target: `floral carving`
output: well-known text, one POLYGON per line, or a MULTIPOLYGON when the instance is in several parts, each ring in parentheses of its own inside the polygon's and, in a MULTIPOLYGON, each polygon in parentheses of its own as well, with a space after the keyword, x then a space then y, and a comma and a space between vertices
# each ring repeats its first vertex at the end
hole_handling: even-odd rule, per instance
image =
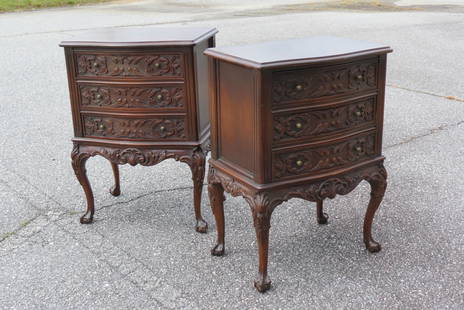
POLYGON ((375 166, 371 166, 360 170, 354 171, 348 174, 338 177, 330 178, 320 182, 314 183, 308 186, 297 186, 293 187, 281 195, 283 201, 289 200, 291 198, 300 198, 311 201, 316 201, 328 198, 332 199, 337 195, 346 195, 356 188, 359 183, 364 180, 368 181, 369 183, 378 182, 386 185, 387 173, 382 163, 375 166))
POLYGON ((129 164, 133 166, 139 164, 145 166, 149 166, 157 164, 166 159, 172 158, 178 161, 188 162, 193 154, 191 150, 158 150, 138 148, 128 148, 122 149, 106 147, 94 146, 75 145, 73 152, 73 159, 83 157, 87 158, 99 155, 104 157, 113 163, 121 165, 124 164, 129 164))
POLYGON ((355 170, 345 174, 310 183, 289 186, 279 190, 274 189, 261 191, 252 188, 237 181, 228 175, 219 171, 210 165, 208 176, 208 183, 213 184, 220 183, 225 191, 234 196, 242 196, 249 204, 253 212, 264 213, 270 216, 274 209, 280 204, 293 198, 299 198, 315 202, 323 200, 327 198, 332 199, 337 195, 346 195, 356 188, 361 181, 365 180, 372 184, 380 185, 372 193, 373 196, 383 196, 386 186, 387 173, 382 162, 369 166, 355 170))
POLYGON ((182 56, 180 54, 164 55, 103 55, 81 54, 77 56, 78 75, 81 76, 142 76, 162 76, 179 77, 183 76, 184 65, 182 56))
POLYGON ((252 200, 254 195, 254 191, 250 191, 248 187, 237 181, 233 178, 227 175, 220 172, 210 164, 208 175, 208 184, 221 184, 225 191, 234 196, 242 196, 248 200, 252 200))
POLYGON ((295 138, 306 137, 312 137, 317 135, 329 133, 349 128, 373 121, 374 115, 375 97, 330 109, 315 110, 301 113, 276 114, 273 119, 274 137, 274 142, 280 142, 295 138))
POLYGON ((354 90, 358 90, 375 87, 376 85, 376 66, 373 64, 368 64, 364 63, 359 65, 351 67, 349 75, 349 88, 354 90))
POLYGON ((306 70, 276 73, 273 79, 272 93, 273 103, 281 103, 296 100, 301 100, 340 94, 347 92, 373 88, 376 88, 376 79, 377 63, 364 63, 362 64, 357 64, 342 68, 330 69, 322 71, 306 70))
POLYGON ((103 106, 115 108, 162 108, 167 107, 172 108, 183 107, 185 103, 183 87, 173 86, 155 87, 151 86, 145 87, 123 87, 101 86, 94 86, 80 85, 81 104, 84 106, 93 106, 98 107, 103 106))
POLYGON ((287 152, 273 153, 273 179, 279 179, 285 177, 305 174, 316 171, 338 167, 364 159, 368 158, 375 154, 375 134, 358 137, 335 144, 287 152))
POLYGON ((144 139, 185 139, 184 119, 161 118, 159 119, 124 119, 112 117, 104 117, 84 116, 84 128, 86 136, 121 138, 144 139))

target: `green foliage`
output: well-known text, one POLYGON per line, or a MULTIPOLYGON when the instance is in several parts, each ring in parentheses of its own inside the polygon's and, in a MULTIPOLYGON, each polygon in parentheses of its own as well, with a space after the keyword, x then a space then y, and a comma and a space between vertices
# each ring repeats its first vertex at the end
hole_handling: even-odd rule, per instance
POLYGON ((85 4, 102 2, 110 0, 0 0, 0 12, 14 11, 21 10, 26 10, 40 8, 52 7, 74 5, 85 4))

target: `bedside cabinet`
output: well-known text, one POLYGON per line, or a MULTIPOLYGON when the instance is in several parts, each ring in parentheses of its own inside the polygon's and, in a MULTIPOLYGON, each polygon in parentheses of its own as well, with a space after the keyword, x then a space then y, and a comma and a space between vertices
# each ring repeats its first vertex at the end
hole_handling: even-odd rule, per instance
POLYGON ((103 156, 111 162, 115 183, 111 190, 111 195, 118 196, 120 192, 118 165, 126 164, 150 166, 170 158, 186 163, 191 167, 194 189, 194 206, 197 232, 207 232, 207 223, 202 219, 200 206, 205 167, 205 157, 209 149, 209 125, 207 80, 208 76, 207 59, 202 52, 209 47, 214 47, 214 36, 217 30, 213 28, 161 27, 142 27, 138 28, 118 28, 87 33, 60 43, 65 49, 74 131, 72 163, 76 176, 83 188, 87 199, 87 210, 80 220, 84 224, 92 222, 94 214, 94 198, 90 184, 86 175, 85 164, 88 158, 98 155, 103 156))
POLYGON ((269 232, 272 212, 281 203, 292 198, 300 198, 317 203, 317 223, 327 224, 327 217, 323 211, 323 199, 350 193, 363 179, 370 183, 372 191, 364 221, 364 243, 370 252, 380 251, 380 244, 373 240, 371 230, 374 215, 383 197, 386 187, 387 174, 383 165, 382 142, 386 56, 392 50, 387 46, 333 37, 315 37, 302 39, 261 43, 252 45, 207 49, 204 53, 209 56, 210 86, 210 103, 212 138, 212 152, 208 180, 208 190, 218 232, 217 243, 212 251, 212 255, 224 255, 224 190, 234 196, 242 196, 251 207, 259 253, 259 271, 255 286, 260 293, 269 290, 271 282, 267 272, 269 232))

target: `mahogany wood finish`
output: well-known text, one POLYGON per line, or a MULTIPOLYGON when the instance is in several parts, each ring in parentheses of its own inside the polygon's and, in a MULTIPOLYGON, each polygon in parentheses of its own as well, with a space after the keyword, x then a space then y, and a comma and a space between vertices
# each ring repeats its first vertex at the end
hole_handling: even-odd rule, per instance
POLYGON ((292 198, 300 198, 317 203, 317 223, 326 225, 328 217, 323 211, 323 200, 350 193, 364 179, 371 184, 371 197, 364 220, 364 243, 370 252, 380 251, 380 244, 373 240, 371 231, 374 215, 382 200, 386 187, 387 174, 383 165, 382 140, 386 62, 386 54, 392 51, 389 47, 375 44, 334 37, 316 37, 311 38, 261 43, 252 45, 206 49, 205 54, 209 56, 209 72, 212 150, 208 179, 208 192, 218 231, 217 242, 211 253, 218 256, 224 255, 224 190, 234 196, 241 196, 247 201, 251 208, 259 251, 259 268, 255 286, 260 293, 269 290, 271 282, 267 272, 269 232, 272 213, 275 207, 292 198))
POLYGON ((77 178, 83 187, 87 200, 87 210, 80 220, 82 224, 92 223, 94 214, 94 197, 85 169, 85 163, 91 157, 98 155, 103 156, 111 162, 115 182, 109 193, 115 196, 120 195, 119 165, 125 164, 151 166, 170 158, 186 163, 191 167, 194 189, 194 206, 196 221, 196 230, 203 233, 207 231, 207 224, 201 216, 201 194, 205 171, 205 158, 210 147, 209 136, 207 80, 208 76, 207 59, 202 52, 209 47, 214 47, 217 30, 213 28, 173 27, 169 28, 159 27, 111 29, 91 32, 61 43, 65 51, 74 128, 72 163, 77 178))

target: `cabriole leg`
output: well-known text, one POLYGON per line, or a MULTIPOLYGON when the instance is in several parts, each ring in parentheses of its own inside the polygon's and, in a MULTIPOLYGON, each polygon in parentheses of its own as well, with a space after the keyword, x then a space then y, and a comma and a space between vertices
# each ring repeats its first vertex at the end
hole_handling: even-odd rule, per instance
POLYGON ((86 172, 85 166, 86 162, 90 156, 88 153, 80 153, 77 145, 72 152, 72 164, 75 174, 83 189, 85 193, 87 201, 87 209, 84 215, 80 219, 80 224, 88 224, 92 223, 93 219, 94 211, 94 198, 90 183, 87 177, 86 172))
POLYGON ((253 200, 252 211, 253 219, 257 240, 259 256, 259 270, 257 278, 254 283, 255 288, 262 293, 270 289, 271 285, 271 281, 268 275, 267 266, 268 268, 268 258, 269 236, 270 224, 272 211, 265 198, 259 195, 253 200))
POLYGON ((368 251, 372 253, 381 251, 381 245, 372 238, 372 225, 374 216, 383 198, 386 189, 387 181, 386 183, 387 176, 385 168, 382 166, 378 172, 368 179, 371 186, 371 196, 367 210, 365 216, 363 230, 363 239, 366 247, 368 251))
POLYGON ((120 195, 120 181, 119 168, 118 164, 112 163, 111 163, 114 179, 114 184, 110 189, 110 193, 115 197, 120 195))
POLYGON ((217 240, 216 244, 212 250, 211 249, 211 254, 215 256, 223 256, 225 249, 225 233, 224 210, 223 203, 225 199, 224 194, 224 189, 220 183, 209 183, 208 186, 208 190, 212 211, 214 215, 216 223, 217 231, 217 240))
POLYGON ((323 200, 318 200, 317 203, 317 220, 318 224, 327 224, 328 220, 328 218, 327 214, 323 212, 323 200))
POLYGON ((205 161, 206 155, 202 149, 196 149, 192 155, 189 165, 191 169, 192 173, 192 177, 194 188, 194 207, 196 222, 196 231, 200 233, 206 233, 208 228, 207 222, 202 218, 201 209, 201 201, 202 191, 205 173, 205 161))

